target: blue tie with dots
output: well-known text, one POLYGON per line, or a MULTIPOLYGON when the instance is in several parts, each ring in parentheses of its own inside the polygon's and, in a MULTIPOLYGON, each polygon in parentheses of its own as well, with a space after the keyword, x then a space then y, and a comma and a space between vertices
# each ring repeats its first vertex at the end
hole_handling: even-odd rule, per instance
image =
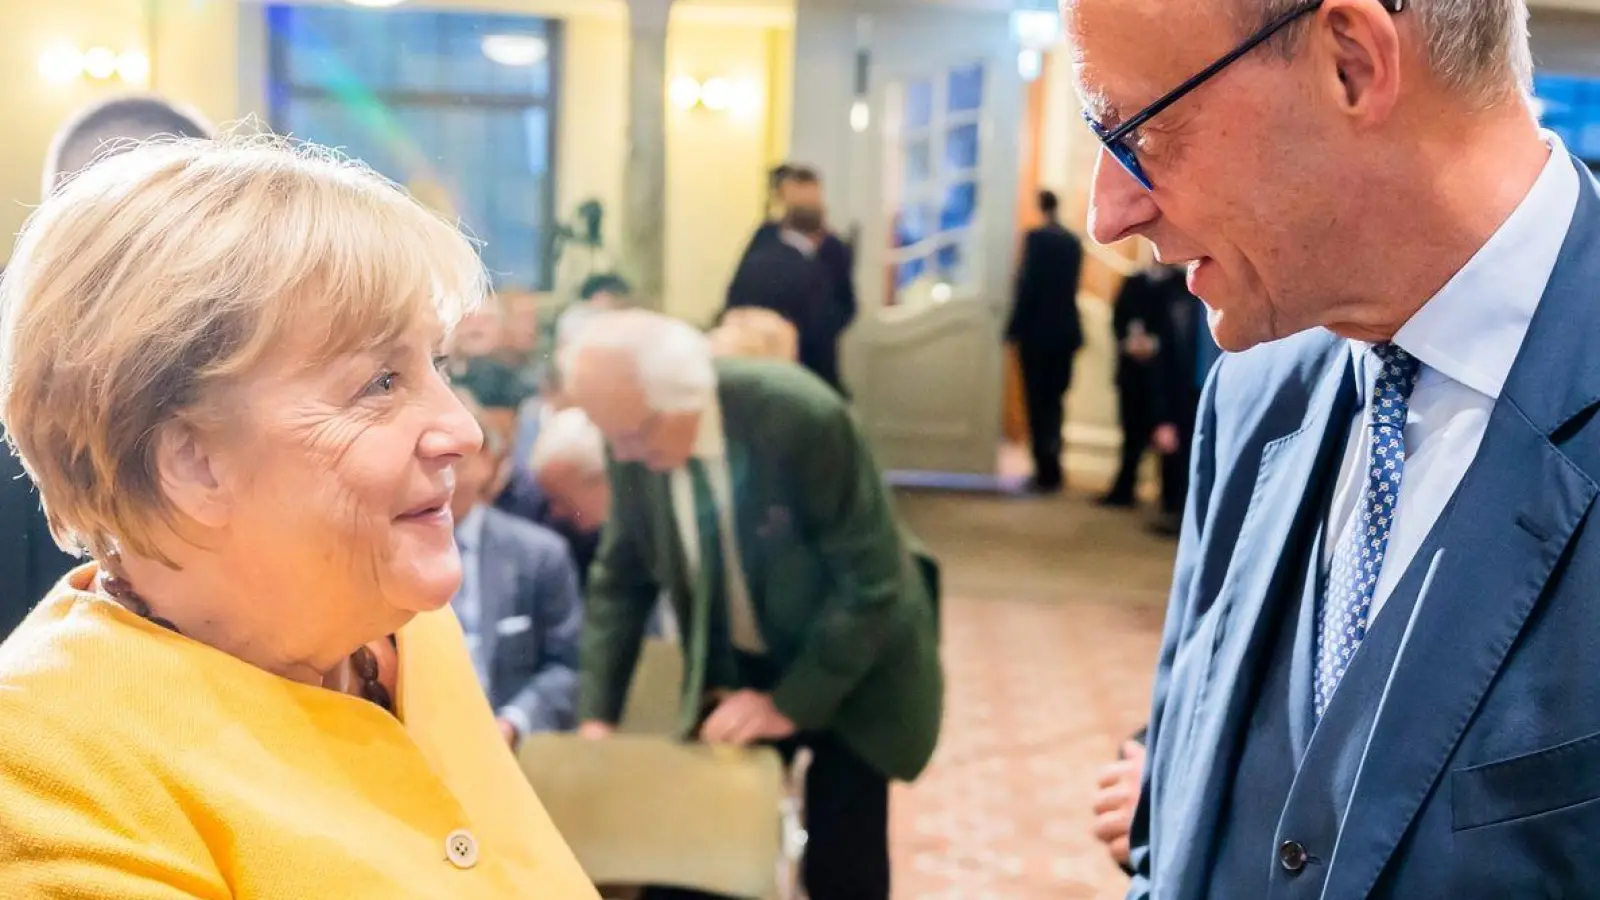
POLYGON ((1377 344, 1371 349, 1381 365, 1370 396, 1370 415, 1366 423, 1368 443, 1365 492, 1361 495, 1351 529, 1338 540, 1331 564, 1317 634, 1317 667, 1314 691, 1315 715, 1320 720, 1352 658, 1367 634, 1375 590, 1383 565, 1400 490, 1406 455, 1403 429, 1420 364, 1417 359, 1393 344, 1377 344))

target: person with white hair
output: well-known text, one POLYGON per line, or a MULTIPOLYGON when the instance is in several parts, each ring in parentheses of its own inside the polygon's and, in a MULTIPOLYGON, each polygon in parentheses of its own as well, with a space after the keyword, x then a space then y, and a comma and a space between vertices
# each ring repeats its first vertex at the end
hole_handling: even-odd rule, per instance
MULTIPOLYGON (((212 126, 198 113, 155 95, 140 94, 117 96, 88 105, 62 124, 52 139, 43 170, 42 195, 46 197, 93 160, 157 135, 206 139, 214 134, 212 126)), ((0 446, 0 638, 4 637, 57 580, 76 564, 74 557, 61 551, 54 542, 36 490, 18 458, 0 446)))
POLYGON ((545 511, 535 517, 559 532, 566 540, 583 585, 587 585, 587 575, 599 546, 599 538, 609 517, 612 500, 603 436, 581 409, 547 410, 538 436, 529 455, 528 469, 545 511))
POLYGON ((685 638, 682 733, 713 744, 773 743, 787 751, 804 744, 814 752, 805 785, 808 840, 802 878, 812 900, 889 897, 888 811, 890 779, 913 780, 926 766, 938 737, 944 687, 937 646, 935 568, 896 523, 888 490, 846 402, 824 382, 791 362, 713 356, 707 337, 686 323, 640 310, 600 316, 571 340, 561 359, 569 395, 607 439, 613 507, 591 579, 581 653, 580 731, 604 739, 620 716, 643 636, 661 590, 666 589, 685 638))
POLYGON ((1148 237, 1162 262, 1183 264, 1224 356, 1213 366, 1198 409, 1189 497, 1157 673, 1139 805, 1129 835, 1133 898, 1321 897, 1325 900, 1593 896, 1600 881, 1600 691, 1600 529, 1589 527, 1600 485, 1600 303, 1600 188, 1529 108, 1532 65, 1525 0, 1066 0, 1062 8, 1074 77, 1101 146, 1090 198, 1090 231, 1099 242, 1148 237))

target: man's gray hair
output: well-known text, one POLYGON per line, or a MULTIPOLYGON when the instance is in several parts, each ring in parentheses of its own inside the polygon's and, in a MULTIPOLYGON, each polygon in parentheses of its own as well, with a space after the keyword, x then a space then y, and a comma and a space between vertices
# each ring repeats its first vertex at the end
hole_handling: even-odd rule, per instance
POLYGON ((585 475, 604 474, 606 467, 604 436, 580 408, 571 407, 545 415, 527 462, 529 470, 537 474, 552 463, 567 462, 576 466, 585 475))
POLYGON ((648 404, 654 411, 667 413, 695 411, 706 407, 715 391, 717 382, 711 345, 706 335, 686 322, 658 313, 637 309, 603 311, 587 321, 559 352, 565 389, 570 393, 579 389, 574 382, 572 360, 588 349, 603 349, 621 352, 633 360, 648 404))
MULTIPOLYGON (((1526 0, 1406 0, 1404 15, 1413 17, 1425 42, 1430 69, 1443 84, 1470 96, 1474 101, 1487 103, 1504 98, 1513 88, 1523 96, 1531 95, 1534 66, 1529 37, 1529 10, 1526 0)), ((1242 16, 1244 31, 1252 30, 1302 5, 1305 0, 1232 0, 1242 16)), ((1281 53, 1291 53, 1293 39, 1276 43, 1281 53)))
POLYGON ((154 95, 135 94, 115 97, 95 103, 79 111, 56 132, 48 151, 43 178, 43 193, 47 196, 63 182, 103 156, 156 137, 215 138, 214 127, 197 112, 154 95))

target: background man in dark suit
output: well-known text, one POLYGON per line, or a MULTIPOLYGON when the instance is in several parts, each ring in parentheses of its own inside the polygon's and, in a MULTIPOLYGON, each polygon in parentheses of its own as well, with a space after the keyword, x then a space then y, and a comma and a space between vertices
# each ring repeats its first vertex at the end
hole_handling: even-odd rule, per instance
POLYGON ((1600 531, 1590 525, 1600 494, 1600 304, 1600 188, 1553 134, 1541 133, 1526 103, 1533 69, 1523 0, 1220 0, 1178 5, 1160 0, 1069 0, 1062 8, 1080 93, 1102 144, 1090 206, 1095 239, 1150 238, 1163 261, 1188 263, 1188 286, 1207 303, 1211 330, 1222 350, 1199 403, 1190 489, 1149 723, 1147 764, 1129 837, 1133 898, 1318 898, 1336 900, 1589 896, 1600 881, 1600 693, 1600 531))
MULTIPOLYGON (((0 638, 4 637, 77 561, 57 547, 50 533, 36 492, 18 460, 0 440, 0 638)), ((212 134, 211 126, 198 114, 158 98, 141 96, 115 98, 88 106, 63 125, 51 142, 43 177, 43 193, 48 194, 66 178, 86 167, 96 156, 118 141, 141 140, 160 135, 206 137, 212 134)))
POLYGON ((598 318, 580 333, 563 361, 569 394, 608 439, 614 504, 592 576, 582 654, 581 731, 602 738, 620 714, 647 622, 666 588, 685 636, 684 735, 719 744, 777 743, 786 750, 802 744, 814 753, 805 785, 808 840, 802 876, 812 900, 889 897, 888 810, 890 779, 914 779, 927 764, 938 736, 943 690, 937 644, 934 572, 896 523, 887 488, 845 402, 810 373, 785 362, 738 358, 713 359, 707 339, 685 323, 634 310, 598 318))
POLYGON ((1064 483, 1061 465, 1064 397, 1071 384, 1074 357, 1084 343, 1077 299, 1083 252, 1077 238, 1060 224, 1058 199, 1051 191, 1041 191, 1037 203, 1046 223, 1027 233, 1017 280, 1014 302, 1005 333, 1006 340, 1016 345, 1022 371, 1035 471, 1029 487, 1040 492, 1058 492, 1064 483))
POLYGON ((1113 337, 1116 353, 1114 377, 1118 398, 1119 422, 1123 435, 1119 470, 1109 491, 1099 500, 1103 506, 1128 507, 1135 505, 1138 474, 1156 424, 1152 399, 1155 361, 1160 348, 1158 319, 1164 306, 1155 270, 1148 270, 1131 275, 1122 285, 1113 308, 1113 337))
POLYGON ((827 227, 821 179, 813 169, 785 165, 773 172, 779 217, 764 223, 753 235, 728 290, 726 307, 752 306, 768 308, 787 318, 797 329, 800 339, 799 361, 843 393, 845 389, 838 367, 838 342, 857 314, 857 300, 853 282, 853 250, 827 227))

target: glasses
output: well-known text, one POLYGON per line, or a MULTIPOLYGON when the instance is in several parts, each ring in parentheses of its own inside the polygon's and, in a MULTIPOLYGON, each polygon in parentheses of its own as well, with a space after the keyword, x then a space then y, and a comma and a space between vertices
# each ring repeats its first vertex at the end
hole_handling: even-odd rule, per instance
MULTIPOLYGON (((1086 109, 1084 118, 1110 155, 1147 191, 1153 190, 1153 184, 1141 165, 1133 148, 1128 145, 1127 138, 1140 127, 1287 27, 1301 18, 1319 10, 1325 0, 1310 1, 1287 11, 1269 22, 1228 53, 1113 129, 1104 128, 1086 109)), ((1406 0, 1379 0, 1392 15, 1403 11, 1406 0)))

